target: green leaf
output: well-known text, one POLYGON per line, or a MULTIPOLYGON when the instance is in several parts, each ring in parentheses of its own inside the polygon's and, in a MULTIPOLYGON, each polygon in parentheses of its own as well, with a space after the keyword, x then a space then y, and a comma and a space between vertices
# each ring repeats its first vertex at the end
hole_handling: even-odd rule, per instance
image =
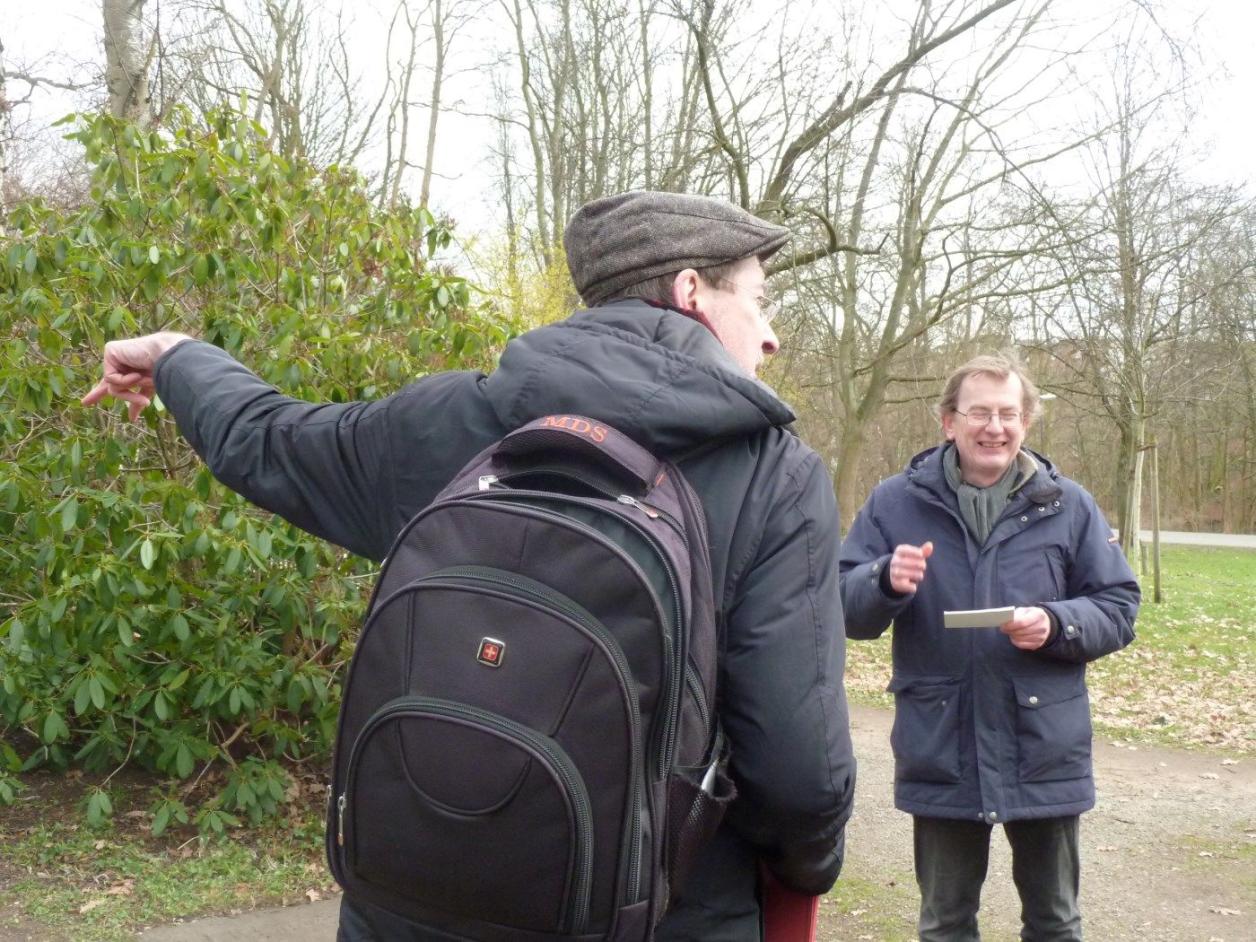
POLYGON ((99 710, 103 710, 105 703, 105 692, 102 684, 99 678, 93 676, 88 682, 92 704, 99 710))
POLYGON ((154 816, 151 828, 152 836, 159 837, 165 831, 169 823, 171 815, 171 807, 167 804, 163 803, 154 816))
POLYGON ((156 694, 153 700, 153 705, 155 714, 160 721, 166 721, 170 716, 169 703, 164 692, 159 690, 156 694))
POLYGON ((141 563, 146 570, 151 570, 155 560, 155 549, 154 545, 150 539, 145 538, 142 543, 140 549, 140 559, 141 563))
POLYGON ((68 738, 69 730, 62 716, 55 711, 51 711, 47 716, 43 725, 42 740, 45 744, 51 744, 62 738, 68 738))
POLYGON ((90 795, 87 805, 87 816, 89 824, 96 828, 101 825, 112 815, 113 809, 112 804, 107 792, 102 789, 97 789, 90 795))
POLYGON ((76 715, 82 715, 86 710, 90 701, 90 691, 88 682, 84 680, 78 684, 74 699, 74 710, 76 715))
POLYGON ((194 766, 194 758, 190 750, 185 743, 180 743, 176 751, 175 761, 176 763, 176 772, 180 778, 187 778, 192 773, 194 766))
POLYGON ((171 619, 170 623, 171 628, 177 639, 181 642, 187 641, 190 635, 189 623, 184 615, 180 613, 176 613, 171 619))
POLYGON ((154 245, 149 247, 148 254, 148 258, 151 264, 155 265, 159 263, 161 259, 161 254, 159 248, 154 245))
POLYGON ((61 525, 63 530, 68 532, 74 529, 76 524, 79 507, 78 502, 76 498, 71 497, 62 508, 61 515, 61 525))

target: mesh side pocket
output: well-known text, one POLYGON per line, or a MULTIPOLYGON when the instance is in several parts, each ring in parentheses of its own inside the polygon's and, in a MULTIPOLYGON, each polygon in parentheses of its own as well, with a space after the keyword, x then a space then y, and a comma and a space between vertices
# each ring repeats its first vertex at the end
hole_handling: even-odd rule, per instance
POLYGON ((727 757, 726 753, 711 767, 675 769, 668 781, 668 853, 667 868, 669 899, 674 898, 686 879, 701 849, 713 836, 729 806, 736 796, 736 787, 727 773, 727 757), (707 787, 703 788, 703 780, 708 778, 707 787))

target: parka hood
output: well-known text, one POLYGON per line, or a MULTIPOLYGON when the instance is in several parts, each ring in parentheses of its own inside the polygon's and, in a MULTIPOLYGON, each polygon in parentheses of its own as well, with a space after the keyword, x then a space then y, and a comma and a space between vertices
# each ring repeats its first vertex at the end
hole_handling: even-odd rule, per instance
POLYGON ((795 413, 766 384, 743 373, 706 327, 676 312, 633 300, 614 302, 578 313, 561 322, 529 332, 508 343, 497 370, 483 382, 485 394, 503 424, 510 429, 547 414, 565 413, 582 415, 612 424, 646 448, 665 455, 685 450, 715 438, 747 435, 793 422, 795 413))

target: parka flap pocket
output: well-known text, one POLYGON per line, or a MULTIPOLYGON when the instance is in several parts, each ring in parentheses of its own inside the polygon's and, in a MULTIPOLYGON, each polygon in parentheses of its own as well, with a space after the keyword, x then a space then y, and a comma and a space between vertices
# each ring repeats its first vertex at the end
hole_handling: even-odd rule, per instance
POLYGON ((1083 676, 1079 673, 1052 676, 1012 679, 1018 707, 1016 724, 1019 782, 1034 783, 1083 779, 1091 774, 1091 728, 1089 702, 1083 676))
POLYGON ((962 769, 959 748, 960 704, 961 683, 957 680, 945 677, 900 675, 892 679, 888 689, 895 695, 896 707, 890 740, 896 763, 896 780, 955 784, 961 780, 962 769))
POLYGON ((891 679, 885 690, 890 693, 898 693, 910 690, 917 690, 923 693, 932 688, 958 685, 958 679, 946 676, 924 675, 895 675, 891 679))
POLYGON ((1038 709, 1067 701, 1082 696, 1086 693, 1084 677, 1079 674, 1070 677, 1030 678, 1013 678, 1012 682, 1018 704, 1025 709, 1038 709))

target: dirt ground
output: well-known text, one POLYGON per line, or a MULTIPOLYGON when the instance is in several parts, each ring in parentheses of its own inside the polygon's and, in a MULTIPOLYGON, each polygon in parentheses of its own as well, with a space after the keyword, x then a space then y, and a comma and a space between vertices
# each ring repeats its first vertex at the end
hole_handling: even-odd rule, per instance
MULTIPOLYGON (((1256 759, 1226 760, 1220 756, 1127 745, 1098 739, 1094 743, 1098 806, 1082 818, 1082 906, 1085 937, 1102 942, 1251 942, 1256 939, 1256 759)), ((851 893, 841 893, 841 904, 824 901, 820 939, 889 941, 914 938, 916 889, 912 873, 910 816, 894 810, 892 802, 892 764, 888 743, 892 711, 855 707, 851 718, 859 766, 855 817, 848 830, 846 872, 853 886, 875 885, 881 902, 851 900, 851 893)), ((1019 905, 1011 878, 1010 851, 996 827, 980 919, 983 937, 991 942, 1018 938, 1019 905)))
MULTIPOLYGON (((1256 759, 1226 760, 1222 756, 1151 748, 1096 740, 1095 760, 1099 797, 1097 808, 1082 818, 1083 910, 1086 938, 1098 942, 1256 942, 1256 759)), ((891 711, 856 707, 852 712, 853 734, 860 763, 856 813, 848 832, 848 857, 842 885, 822 903, 819 938, 824 942, 903 942, 914 938, 916 890, 912 875, 910 818, 892 807, 892 765, 888 745, 891 711)), ((149 930, 141 938, 163 942, 310 941, 335 938, 337 900, 306 905, 203 920, 149 930)), ((1010 854, 997 828, 980 919, 986 942, 1009 942, 1017 938, 1019 909, 1010 874, 1010 854)), ((38 926, 0 929, 0 942, 53 939, 38 926)))

